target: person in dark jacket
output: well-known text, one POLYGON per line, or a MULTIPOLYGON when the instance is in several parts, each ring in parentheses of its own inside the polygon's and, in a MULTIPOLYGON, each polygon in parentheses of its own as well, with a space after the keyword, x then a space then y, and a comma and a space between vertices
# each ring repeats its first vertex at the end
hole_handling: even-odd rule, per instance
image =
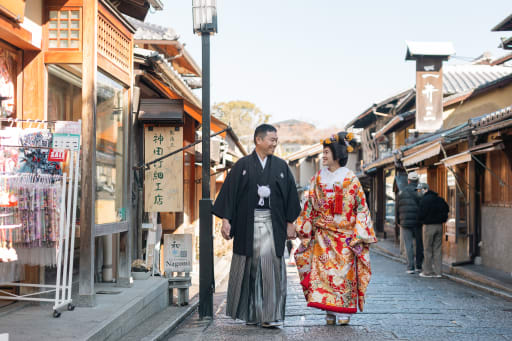
POLYGON ((233 238, 233 253, 229 278, 226 308, 226 314, 234 319, 238 318, 252 325, 258 324, 263 327, 274 327, 282 325, 285 315, 286 289, 286 266, 284 260, 285 240, 296 238, 296 227, 294 223, 301 212, 301 208, 295 181, 287 162, 273 155, 278 141, 276 128, 267 124, 262 124, 256 128, 254 135, 255 149, 253 153, 238 160, 228 174, 212 209, 213 214, 222 219, 222 236, 227 240, 233 238))
POLYGON ((418 193, 417 188, 419 177, 417 173, 414 171, 408 174, 408 185, 399 193, 398 208, 398 223, 400 227, 400 231, 404 238, 404 243, 407 256, 407 270, 406 272, 411 274, 415 273, 415 262, 416 264, 416 271, 421 273, 423 258, 423 246, 421 225, 418 218, 420 200, 422 196, 418 193), (413 240, 416 239, 416 256, 414 260, 414 249, 413 240))
POLYGON ((428 184, 420 183, 418 188, 423 194, 420 204, 418 217, 423 226, 423 237, 425 257, 423 270, 420 274, 421 277, 434 277, 438 278, 442 277, 442 224, 447 221, 448 217, 449 207, 445 200, 439 196, 436 192, 429 190, 428 184))

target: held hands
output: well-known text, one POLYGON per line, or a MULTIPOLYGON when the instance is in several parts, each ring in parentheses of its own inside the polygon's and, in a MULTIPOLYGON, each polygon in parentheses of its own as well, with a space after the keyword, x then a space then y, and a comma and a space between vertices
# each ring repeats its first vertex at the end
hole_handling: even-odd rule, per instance
POLYGON ((296 238, 297 236, 296 229, 296 225, 288 222, 287 225, 287 239, 292 240, 296 238))
POLYGON ((222 219, 222 224, 221 233, 224 239, 226 240, 230 240, 231 238, 230 234, 231 230, 231 226, 228 219, 222 219))

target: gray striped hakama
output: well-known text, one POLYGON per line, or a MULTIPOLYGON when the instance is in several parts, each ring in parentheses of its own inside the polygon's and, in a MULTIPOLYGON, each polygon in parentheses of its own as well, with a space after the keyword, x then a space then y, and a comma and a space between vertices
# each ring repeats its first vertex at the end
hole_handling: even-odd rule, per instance
POLYGON ((258 323, 278 321, 284 321, 286 297, 286 270, 284 257, 276 257, 270 210, 255 210, 253 256, 249 257, 237 254, 233 254, 231 265, 227 297, 226 314, 234 319, 240 319, 250 323, 258 323))

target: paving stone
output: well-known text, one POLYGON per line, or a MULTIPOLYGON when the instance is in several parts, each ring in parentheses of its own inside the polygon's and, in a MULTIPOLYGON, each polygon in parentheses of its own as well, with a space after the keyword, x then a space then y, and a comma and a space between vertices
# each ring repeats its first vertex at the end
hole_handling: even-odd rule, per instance
POLYGON ((198 320, 197 314, 193 315, 187 320, 168 338, 173 341, 188 340, 302 340, 459 340, 463 341, 480 340, 512 340, 512 302, 445 279, 424 279, 416 275, 406 274, 404 265, 377 254, 372 254, 372 266, 373 276, 368 289, 365 310, 353 316, 349 326, 326 326, 323 311, 307 307, 295 268, 288 265, 288 291, 285 323, 281 328, 269 329, 245 325, 244 321, 235 321, 224 315, 226 288, 217 289, 216 300, 221 308, 212 323, 205 324, 198 320))

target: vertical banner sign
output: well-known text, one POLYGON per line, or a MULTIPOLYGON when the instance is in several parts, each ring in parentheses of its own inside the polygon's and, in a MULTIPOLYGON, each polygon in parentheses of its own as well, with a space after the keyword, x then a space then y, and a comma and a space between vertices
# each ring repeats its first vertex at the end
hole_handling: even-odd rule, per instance
POLYGON ((164 234, 164 270, 166 274, 170 272, 192 272, 192 234, 164 234))
MULTIPOLYGON (((183 153, 179 152, 156 163, 150 166, 150 169, 145 171, 144 191, 145 193, 145 212, 183 212, 183 153)), ((183 143, 183 132, 181 127, 169 127, 145 126, 144 132, 145 146, 145 163, 150 162, 182 147, 183 143)))
POLYGON ((422 58, 417 60, 416 81, 416 129, 420 132, 434 132, 441 128, 443 123, 443 107, 442 103, 443 95, 442 62, 442 58, 422 58))

